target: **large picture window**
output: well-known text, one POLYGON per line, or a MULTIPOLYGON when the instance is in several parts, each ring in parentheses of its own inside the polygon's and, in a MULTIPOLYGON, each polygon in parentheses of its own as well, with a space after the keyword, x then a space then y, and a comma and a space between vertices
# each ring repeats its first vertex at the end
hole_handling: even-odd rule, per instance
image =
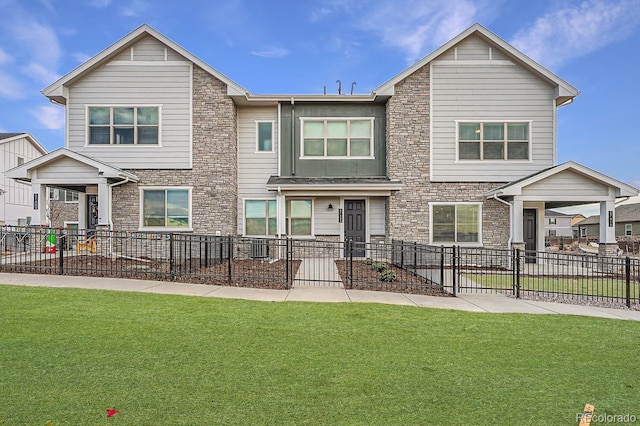
POLYGON ((528 160, 530 147, 530 122, 458 122, 458 160, 528 160))
POLYGON ((302 119, 302 140, 301 153, 303 158, 348 158, 352 157, 361 158, 373 158, 373 118, 359 119, 302 119))
POLYGON ((159 145, 159 107, 129 107, 122 106, 120 107, 88 107, 88 145, 159 145))
POLYGON ((433 204, 431 207, 431 234, 433 243, 453 244, 466 243, 480 243, 480 204, 433 204))
POLYGON ((141 190, 142 218, 142 228, 164 228, 187 229, 191 227, 190 189, 185 188, 146 188, 141 190))
POLYGON ((312 200, 306 200, 289 200, 286 204, 286 222, 287 234, 293 236, 312 236, 312 200))
POLYGON ((276 200, 245 200, 245 235, 261 236, 266 235, 275 235, 277 232, 277 215, 276 200))

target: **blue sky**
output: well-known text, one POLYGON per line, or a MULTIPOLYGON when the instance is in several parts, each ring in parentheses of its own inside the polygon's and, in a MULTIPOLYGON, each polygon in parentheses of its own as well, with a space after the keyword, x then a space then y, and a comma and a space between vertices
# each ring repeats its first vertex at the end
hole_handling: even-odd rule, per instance
POLYGON ((573 104, 560 109, 558 117, 558 162, 573 160, 640 188, 640 133, 634 128, 640 119, 640 1, 636 0, 394 0, 270 1, 258 0, 0 0, 0 14, 3 18, 3 29, 0 33, 0 132, 30 132, 50 151, 64 144, 63 108, 50 103, 39 91, 143 23, 147 23, 254 94, 277 93, 322 93, 325 85, 329 93, 337 92, 337 78, 342 81, 343 91, 350 90, 352 82, 356 82, 354 93, 368 93, 475 22, 480 23, 579 89, 581 93, 573 104))

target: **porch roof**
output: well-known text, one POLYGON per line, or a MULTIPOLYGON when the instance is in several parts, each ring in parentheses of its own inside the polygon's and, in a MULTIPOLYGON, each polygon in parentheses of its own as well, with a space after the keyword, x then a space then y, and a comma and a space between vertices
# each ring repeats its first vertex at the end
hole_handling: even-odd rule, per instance
POLYGON ((116 180, 123 180, 127 179, 134 182, 138 182, 138 177, 129 172, 108 164, 69 150, 64 148, 61 148, 7 171, 7 177, 24 182, 31 182, 38 178, 38 171, 55 167, 55 163, 68 160, 64 165, 68 170, 64 173, 59 174, 65 176, 65 183, 75 180, 78 184, 87 183, 96 183, 94 182, 87 182, 87 175, 79 172, 81 168, 83 172, 88 169, 95 169, 95 175, 91 180, 102 178, 116 180), (69 168, 69 165, 78 166, 78 173, 74 172, 73 167, 69 168))
POLYGON ((544 201, 547 208, 553 208, 612 200, 618 198, 637 196, 640 191, 632 186, 572 161, 571 161, 546 169, 493 189, 484 195, 488 198, 498 197, 507 200, 516 198, 523 201, 544 201))
POLYGON ((282 191, 301 190, 326 191, 382 191, 387 192, 400 190, 403 183, 399 180, 392 180, 385 176, 379 177, 300 177, 296 176, 290 177, 271 176, 266 184, 266 188, 273 191, 282 190, 282 191))

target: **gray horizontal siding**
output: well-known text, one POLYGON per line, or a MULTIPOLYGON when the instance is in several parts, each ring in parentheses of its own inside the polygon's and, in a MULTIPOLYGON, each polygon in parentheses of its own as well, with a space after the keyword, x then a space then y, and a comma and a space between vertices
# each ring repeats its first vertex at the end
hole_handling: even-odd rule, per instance
POLYGON ((371 235, 385 235, 385 202, 386 198, 379 197, 375 198, 371 198, 369 204, 369 221, 370 219, 369 230, 371 235))
POLYGON ((551 178, 540 181, 528 186, 523 189, 523 195, 526 196, 538 195, 543 196, 566 196, 569 187, 572 196, 593 196, 598 195, 603 196, 607 196, 609 190, 607 186, 598 183, 570 171, 565 171, 555 175, 551 178))
POLYGON ((314 229, 315 235, 340 235, 340 224, 338 220, 338 211, 340 204, 339 198, 335 197, 319 197, 314 199, 314 229), (328 210, 328 204, 332 204, 334 208, 332 210, 328 210))
POLYGON ((238 229, 238 233, 243 234, 244 210, 244 199, 276 199, 276 193, 266 190, 265 186, 269 177, 278 173, 278 148, 277 144, 278 138, 277 107, 268 107, 266 108, 238 108, 238 229), (274 153, 256 152, 256 121, 272 121, 274 128, 274 153))
POLYGON ((62 158, 52 163, 42 166, 37 171, 37 175, 38 179, 55 179, 61 182, 72 180, 93 179, 97 179, 97 169, 70 158, 62 158))
POLYGON ((554 161, 554 92, 551 86, 523 68, 505 60, 505 54, 493 48, 490 55, 493 61, 489 60, 489 45, 477 38, 471 38, 458 46, 458 61, 451 60, 451 54, 444 60, 433 61, 432 76, 432 139, 431 144, 433 181, 486 181, 497 182, 514 180, 553 165, 554 161), (508 161, 474 162, 456 161, 456 120, 479 120, 532 121, 531 130, 531 162, 512 162, 508 161))
MULTIPOLYGON (((170 62, 158 62, 154 64, 148 61, 141 64, 132 61, 112 62, 99 68, 70 87, 70 98, 68 103, 69 125, 68 148, 72 150, 125 169, 185 169, 190 167, 191 143, 191 63, 185 60, 170 62), (161 105, 161 146, 86 146, 86 105, 161 105)), ((157 46, 148 46, 143 43, 139 50, 150 47, 150 51, 157 51, 157 46)))

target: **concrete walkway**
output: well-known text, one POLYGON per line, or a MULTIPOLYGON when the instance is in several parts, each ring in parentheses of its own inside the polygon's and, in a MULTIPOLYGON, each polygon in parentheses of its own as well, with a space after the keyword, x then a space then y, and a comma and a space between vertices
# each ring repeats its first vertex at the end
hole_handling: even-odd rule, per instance
POLYGON ((515 299, 497 294, 461 294, 457 297, 439 297, 371 291, 351 290, 335 287, 295 287, 290 290, 273 290, 164 282, 126 279, 27 274, 16 274, 0 273, 0 284, 30 286, 110 290, 225 298, 278 302, 294 301, 317 302, 345 302, 376 303, 459 310, 475 312, 503 313, 550 314, 576 315, 616 319, 640 321, 640 311, 596 307, 515 299))

